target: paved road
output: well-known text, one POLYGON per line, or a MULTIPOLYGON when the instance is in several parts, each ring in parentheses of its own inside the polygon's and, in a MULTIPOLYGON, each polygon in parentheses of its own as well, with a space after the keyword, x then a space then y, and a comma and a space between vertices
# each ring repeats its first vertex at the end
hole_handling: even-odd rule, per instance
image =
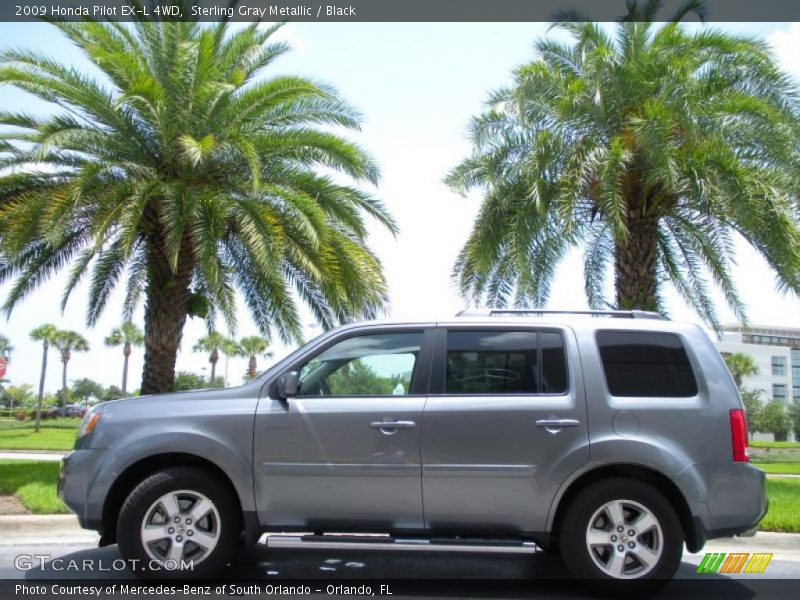
MULTIPOLYGON (((405 590, 394 598, 407 597, 525 597, 545 586, 547 597, 584 598, 582 590, 569 582, 553 586, 543 580, 569 579, 564 567, 556 556, 543 553, 529 554, 446 553, 403 550, 367 551, 361 550, 268 548, 262 544, 240 555, 235 566, 229 568, 223 578, 230 580, 256 580, 264 585, 283 582, 289 584, 304 580, 323 580, 322 586, 346 580, 361 580, 373 586, 393 580, 417 580, 412 591, 405 590), (439 584, 425 582, 437 579, 459 580, 445 589, 439 584)), ((62 568, 72 560, 78 566, 90 559, 97 566, 108 570, 94 573, 91 579, 132 578, 132 573, 114 571, 114 562, 121 558, 116 546, 97 548, 88 543, 71 543, 66 536, 60 544, 57 539, 45 543, 22 539, 20 544, 0 540, 0 579, 26 579, 31 584, 54 578, 83 579, 87 574, 80 570, 58 571, 48 562, 43 569, 34 568, 26 572, 14 569, 15 557, 48 555, 63 559, 62 568)), ((668 585, 660 597, 707 597, 708 591, 694 589, 698 579, 714 582, 730 578, 711 575, 697 575, 696 568, 704 553, 693 555, 686 553, 675 582, 668 585)), ((775 555, 762 578, 783 579, 800 579, 800 546, 795 538, 788 538, 774 547, 775 555)), ((729 581, 722 597, 777 597, 773 590, 767 593, 754 592, 753 586, 761 584, 752 576, 738 575, 735 581, 729 581)), ((705 551, 747 551, 747 539, 712 543, 705 551)), ((38 558, 29 559, 38 567, 38 558)))

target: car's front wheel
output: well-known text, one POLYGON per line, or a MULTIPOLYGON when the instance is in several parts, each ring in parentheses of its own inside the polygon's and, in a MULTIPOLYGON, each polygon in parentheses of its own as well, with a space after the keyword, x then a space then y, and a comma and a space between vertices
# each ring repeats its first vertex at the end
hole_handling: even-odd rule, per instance
POLYGON ((599 481, 587 487, 577 494, 570 504, 561 525, 559 544, 564 562, 575 577, 581 579, 617 581, 667 581, 674 575, 680 563, 683 544, 683 534, 680 521, 672 505, 661 493, 651 486, 634 479, 616 478, 599 481))
POLYGON ((148 477, 135 487, 124 503, 119 516, 117 535, 121 552, 137 575, 153 577, 210 577, 216 575, 231 560, 241 533, 240 517, 236 500, 229 487, 207 472, 195 468, 179 467, 160 471, 148 477))

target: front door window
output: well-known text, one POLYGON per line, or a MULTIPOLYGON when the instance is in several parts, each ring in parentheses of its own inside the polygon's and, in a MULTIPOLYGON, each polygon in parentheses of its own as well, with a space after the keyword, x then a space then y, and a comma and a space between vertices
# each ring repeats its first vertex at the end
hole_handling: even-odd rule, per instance
POLYGON ((349 338, 327 349, 302 366, 300 370, 300 397, 327 396, 400 396, 409 394, 414 377, 416 364, 422 342, 422 332, 374 334, 349 338))

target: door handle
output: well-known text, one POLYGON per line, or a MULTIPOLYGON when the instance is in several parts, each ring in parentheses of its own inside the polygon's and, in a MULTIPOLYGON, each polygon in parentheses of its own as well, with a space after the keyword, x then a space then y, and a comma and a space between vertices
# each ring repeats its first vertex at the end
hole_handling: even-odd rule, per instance
POLYGON ((540 419, 536 421, 536 426, 543 427, 550 433, 558 433, 562 428, 569 427, 576 427, 580 425, 580 421, 575 419, 558 419, 555 418, 551 419, 540 419))
POLYGON ((407 429, 412 428, 416 425, 414 421, 377 421, 369 423, 371 428, 380 430, 384 433, 395 433, 399 429, 407 429))

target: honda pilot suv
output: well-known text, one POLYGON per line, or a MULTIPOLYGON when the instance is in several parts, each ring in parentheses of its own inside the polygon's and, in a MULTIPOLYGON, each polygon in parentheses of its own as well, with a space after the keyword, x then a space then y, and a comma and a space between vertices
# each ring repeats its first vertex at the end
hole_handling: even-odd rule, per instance
POLYGON ((328 534, 382 533, 392 542, 527 545, 559 552, 576 578, 620 580, 662 580, 674 576, 684 547, 698 552, 709 538, 752 533, 766 510, 763 472, 749 464, 745 415, 735 384, 714 344, 699 326, 665 320, 652 313, 615 311, 578 313, 488 310, 442 322, 372 322, 348 325, 322 335, 242 387, 133 398, 104 403, 85 415, 74 450, 64 458, 58 492, 85 528, 99 531, 102 545, 118 543, 121 553, 147 575, 210 577, 231 561, 237 547, 256 543, 263 532, 308 533, 306 540, 342 539, 328 534))

